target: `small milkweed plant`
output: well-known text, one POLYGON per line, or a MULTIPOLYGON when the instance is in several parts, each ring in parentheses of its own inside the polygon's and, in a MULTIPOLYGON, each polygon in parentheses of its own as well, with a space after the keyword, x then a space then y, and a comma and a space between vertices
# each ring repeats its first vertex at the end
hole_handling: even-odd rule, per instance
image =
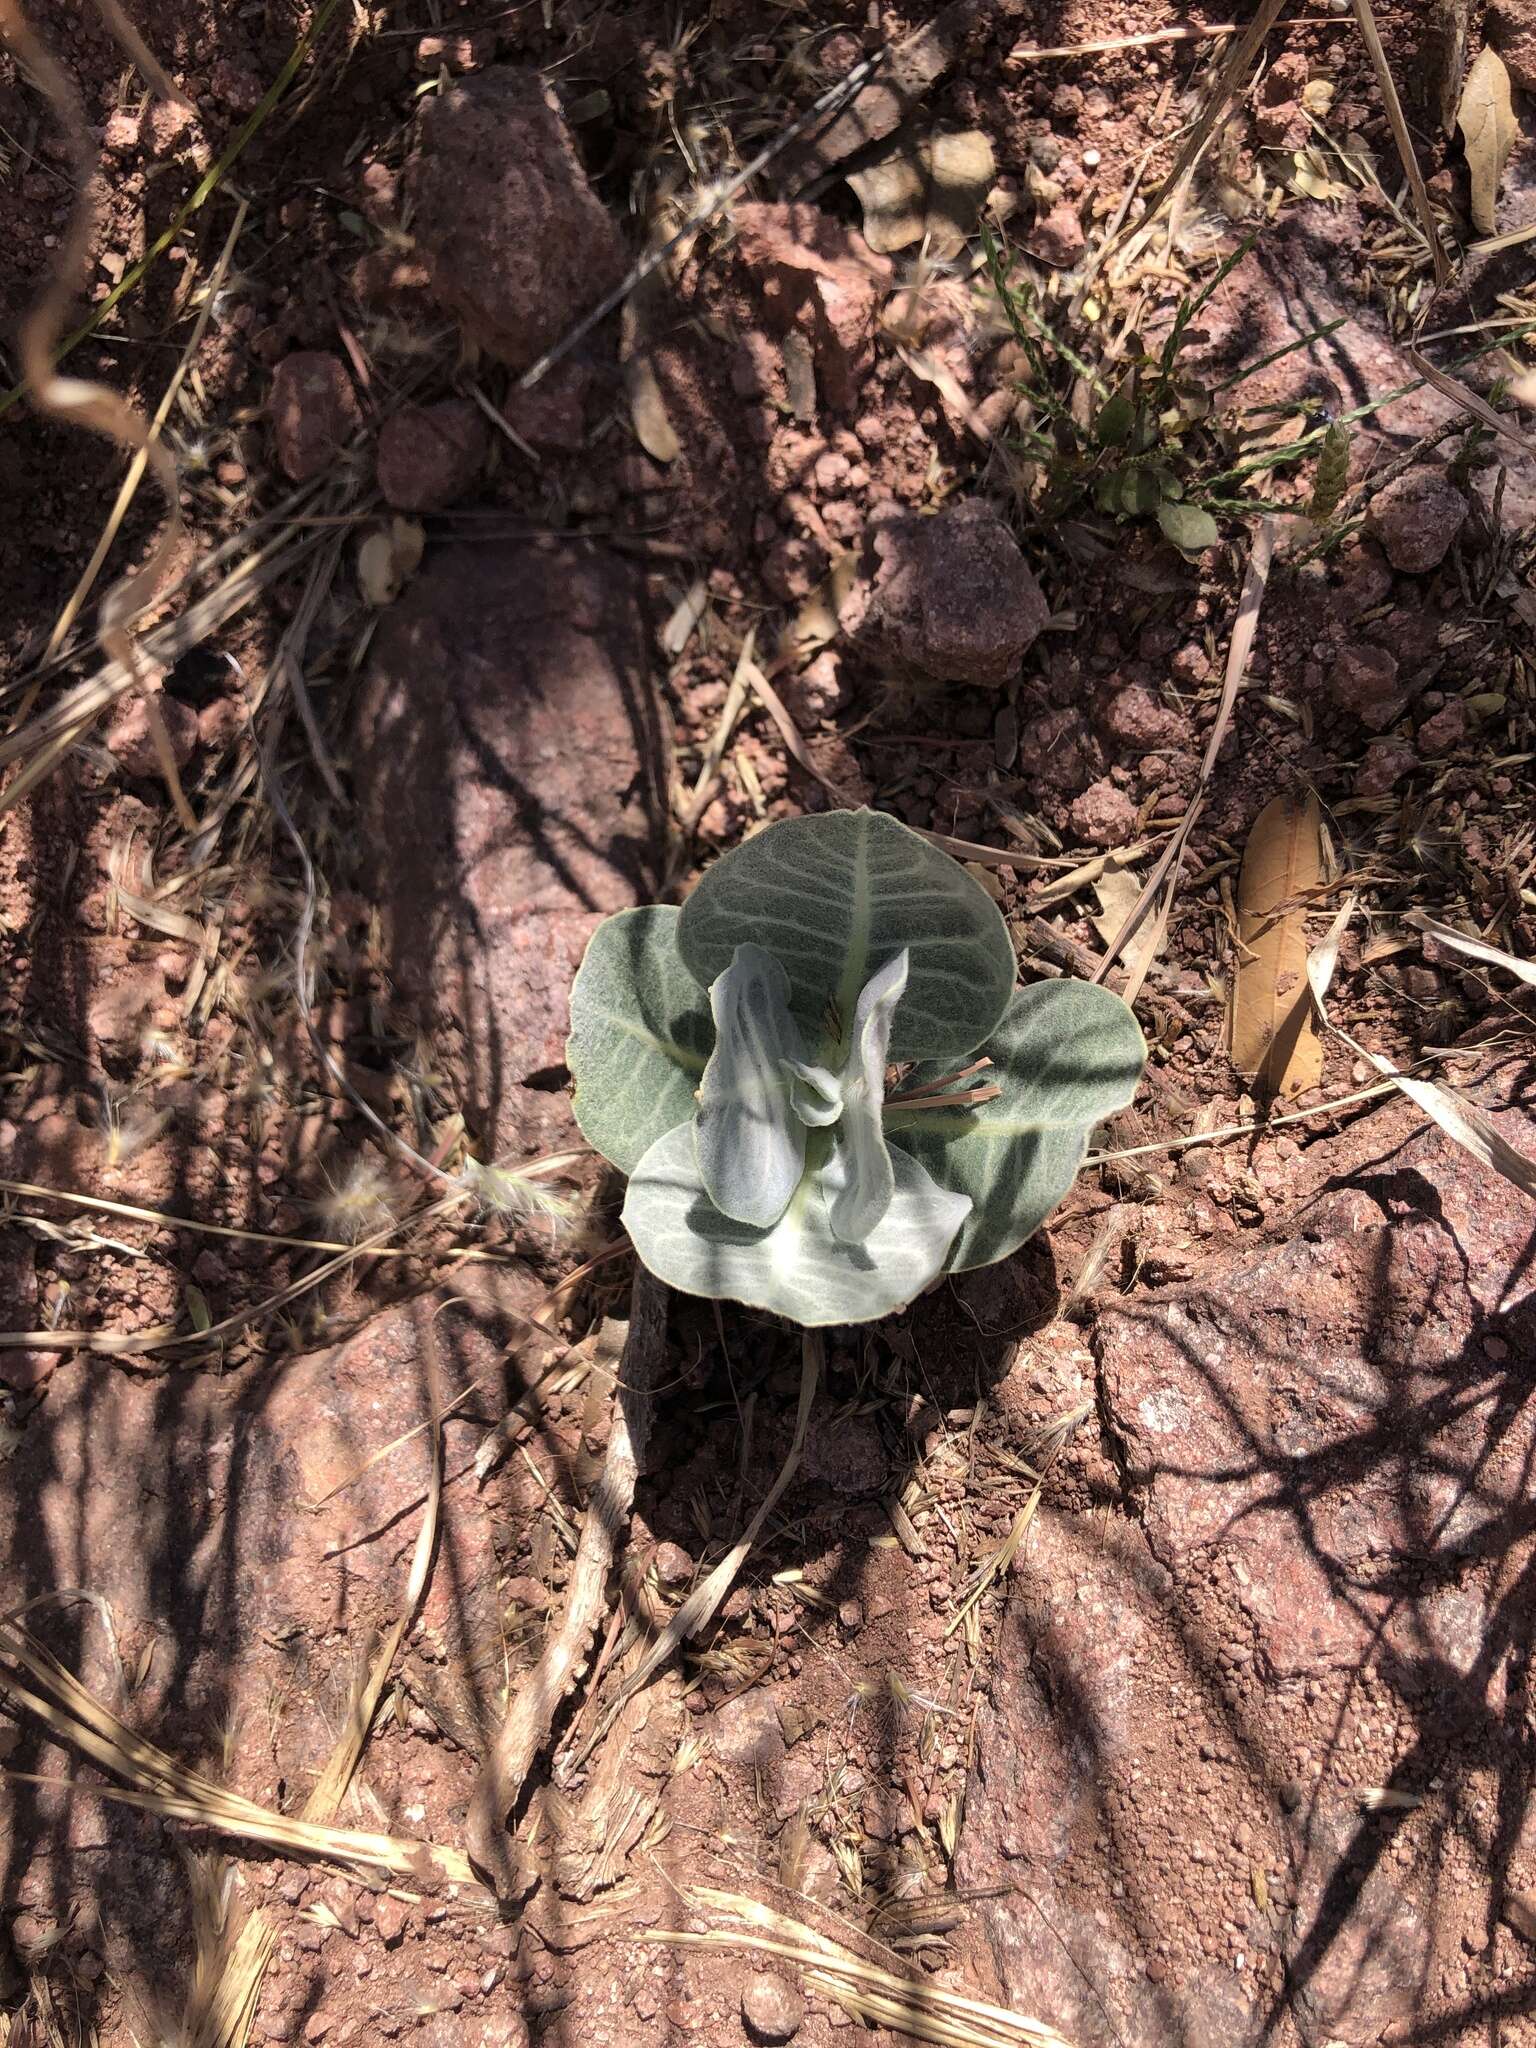
POLYGON ((694 1295, 739 1301, 809 1326, 863 1322, 903 1308, 937 1276, 1001 1260, 1032 1234, 1073 1184, 1094 1125, 1132 1100, 1147 1048, 1130 1009, 1107 989, 1068 979, 1015 990, 1015 955, 999 908, 960 865, 894 819, 866 809, 777 822, 713 863, 683 907, 643 907, 609 917, 595 931, 573 984, 568 1055, 578 1125, 593 1147, 629 1177, 622 1218, 641 1260, 662 1282, 694 1295))

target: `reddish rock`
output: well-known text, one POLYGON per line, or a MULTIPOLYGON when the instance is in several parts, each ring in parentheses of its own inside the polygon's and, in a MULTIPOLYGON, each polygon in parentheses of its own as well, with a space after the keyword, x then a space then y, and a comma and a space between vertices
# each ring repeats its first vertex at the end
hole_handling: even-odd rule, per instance
POLYGON ((1069 201, 1061 201, 1033 224, 1025 243, 1029 252, 1053 267, 1070 268, 1080 260, 1086 245, 1086 238, 1077 207, 1069 201))
POLYGON ((1402 573, 1423 574, 1441 564, 1467 518, 1467 501, 1439 470, 1426 467, 1411 470, 1388 486, 1371 501, 1366 530, 1379 541, 1393 567, 1402 573))
POLYGON ((624 270, 624 249, 617 228, 591 189, 565 123, 534 72, 498 65, 456 84, 422 108, 417 145, 406 172, 417 252, 428 265, 433 293, 480 346, 515 370, 524 370, 617 283, 624 270))
POLYGON ((778 685, 782 700, 800 729, 807 732, 834 716, 846 699, 847 689, 841 673, 841 660, 836 650, 824 649, 804 670, 782 677, 778 685))
POLYGON ((873 537, 874 573, 853 594, 843 612, 843 627, 875 658, 934 681, 1002 684, 1017 674, 1023 654, 1048 622, 1049 607, 1014 538, 992 507, 980 499, 950 505, 932 516, 895 513, 876 526, 873 537))
POLYGON ((1188 736, 1187 722, 1181 714, 1164 704, 1152 688, 1138 683, 1127 683, 1111 689, 1102 702, 1098 714, 1100 729, 1115 743, 1138 754, 1180 745, 1188 736))
POLYGON ((1373 742, 1367 747, 1364 760, 1355 778, 1355 794, 1359 796, 1379 796, 1389 792, 1418 766, 1418 753, 1412 743, 1397 737, 1373 742))
POLYGON ((1490 42, 1503 58, 1513 84, 1526 93, 1536 93, 1536 0, 1493 0, 1488 10, 1486 26, 1490 42))
POLYGON ((102 148, 108 155, 129 154, 140 146, 143 117, 142 112, 118 107, 108 118, 102 135, 102 148))
POLYGON ((364 855, 382 909, 397 985, 419 1012, 459 1040, 478 1136, 502 1153, 568 1137, 565 1095, 546 1084, 563 1066, 569 983, 601 915, 652 898, 665 783, 636 574, 630 566, 584 547, 488 543, 453 547, 434 555, 380 625, 360 708, 356 752, 364 855))
POLYGON ((755 1686, 722 1704, 705 1723, 714 1751, 721 1761, 741 1768, 771 1770, 782 1762, 787 1751, 779 1712, 781 1706, 791 1704, 792 1688, 783 1682, 755 1686))
POLYGON ((302 351, 283 357, 274 371, 269 402, 280 466, 291 481, 302 484, 324 473, 335 463, 361 425, 361 416, 349 373, 339 358, 326 352, 302 351))
POLYGON ((741 1991, 742 2016, 750 2039, 770 2044, 782 2044, 792 2040, 805 2020, 806 2008, 804 1997, 790 1980, 774 1971, 751 1974, 741 1991))
POLYGON ((1268 68, 1262 80, 1259 97, 1262 104, 1270 107, 1298 101, 1309 79, 1309 69, 1306 57, 1298 51, 1283 51, 1268 68))
POLYGON ((876 320, 893 274, 888 261, 877 257, 842 224, 812 205, 753 203, 734 209, 736 270, 744 279, 744 313, 779 343, 794 330, 803 333, 812 346, 818 397, 837 411, 850 411, 873 360, 876 320))
POLYGON ((557 365, 527 391, 515 386, 507 394, 501 411, 511 428, 528 445, 541 452, 570 453, 579 451, 586 442, 586 408, 592 377, 585 364, 566 362, 557 365))
POLYGON ((401 511, 431 511, 453 503, 471 488, 483 463, 487 444, 487 423, 471 401, 454 399, 427 406, 405 406, 386 421, 377 441, 377 479, 386 503, 401 511))
POLYGON ((1070 813, 1071 829, 1078 839, 1087 844, 1103 848, 1126 845, 1133 838, 1138 810, 1125 791, 1116 786, 1107 776, 1094 783, 1073 802, 1070 813))
MULTIPOLYGON (((1489 1342, 1519 1356, 1536 1340, 1536 1281, 1527 1256, 1536 1207, 1433 1128, 1414 1130, 1418 1115, 1406 1106, 1377 1116, 1367 1156, 1391 1167, 1320 1198, 1278 1242, 1183 1285, 1103 1314, 1094 1335, 1107 1413, 1144 1504, 1144 1526, 1156 1557, 1175 1572, 1218 1549, 1229 1558, 1267 1669, 1278 1680, 1353 1662, 1390 1611, 1408 1626, 1413 1595, 1380 1587, 1374 1561, 1477 1550, 1523 1497, 1525 1461, 1536 1447, 1536 1403, 1523 1383, 1505 1416, 1501 1378, 1485 1362, 1489 1342)), ((1505 1109, 1493 1121, 1528 1156, 1536 1150, 1530 1117, 1505 1109)))
POLYGON ((1264 148, 1292 151, 1302 148, 1310 136, 1310 124, 1303 107, 1294 101, 1260 106, 1254 117, 1255 133, 1258 141, 1264 148))
POLYGON ((1339 616, 1350 623, 1386 602, 1392 590, 1392 571, 1380 548, 1372 542, 1365 542, 1348 550, 1341 558, 1337 582, 1332 593, 1332 607, 1339 616))
POLYGON ((827 569, 828 558, 825 549, 813 539, 796 536, 779 540, 768 549, 762 560, 763 580, 770 593, 782 602, 793 602, 807 597, 819 584, 827 569))
POLYGON ((1330 679, 1332 699, 1337 708, 1352 714, 1371 730, 1382 730, 1400 716, 1407 702, 1408 690, 1399 683, 1398 661, 1386 648, 1365 641, 1345 646, 1335 662, 1330 679))
POLYGON ((1416 735, 1418 751, 1426 757, 1437 758, 1452 751, 1464 741, 1468 728, 1468 714, 1464 703, 1458 698, 1452 698, 1419 725, 1416 735))
MULTIPOLYGON (((1085 1519, 1043 1508, 1017 1565, 974 1731, 974 1758, 956 1867, 957 1882, 983 1901, 974 1909, 1008 2006, 1053 2026, 1077 2048, 1170 2048, 1171 2043, 1250 2048, 1263 2028, 1265 1996, 1254 1983, 1217 1964, 1182 1963, 1170 1974, 1155 1946, 1157 1933, 1176 1924, 1170 1907, 1146 1917, 1139 1900, 1160 1881, 1142 1861, 1128 1816, 1146 1811, 1152 1773, 1187 1777, 1195 1739, 1220 1743, 1224 1726, 1192 1695, 1180 1733, 1190 1748, 1176 1763, 1156 1744, 1169 1707, 1165 1674, 1188 1669, 1166 1617, 1172 1585, 1132 1523, 1090 1533, 1085 1519), (1125 1880, 1091 1904, 1064 1867, 1074 1847, 1125 1880), (1020 1888, 1027 1888, 1032 1910, 1018 1911, 1020 1888)), ((1209 1856, 1209 1818, 1202 1801, 1160 1800, 1155 1821, 1158 1870, 1178 1873, 1179 1918, 1187 1927, 1200 1860, 1209 1856)), ((1243 1911, 1232 1887, 1221 1909, 1243 1911)))
POLYGON ((147 143, 150 154, 156 157, 172 155, 188 135, 197 118, 191 108, 179 102, 156 98, 148 108, 141 127, 141 140, 147 143))
MULTIPOLYGON (((134 777, 153 777, 161 774, 160 760, 152 736, 146 689, 139 686, 123 698, 104 731, 104 741, 126 775, 134 777)), ((191 709, 156 686, 152 693, 178 769, 186 767, 198 743, 198 718, 191 709)))
POLYGON ((209 75, 209 88, 214 97, 233 112, 243 114, 252 112, 263 98, 267 83, 255 67, 220 57, 213 63, 209 75))
POLYGON ((1292 2005, 1305 2042, 1371 2043, 1412 2040, 1421 2011, 1422 1987, 1435 1962, 1435 1931, 1401 1888, 1391 1863, 1378 1854, 1370 1829, 1343 1798, 1319 1812, 1298 1814, 1294 1832, 1298 1846, 1297 1910, 1289 1951, 1292 2005))
POLYGON ((1021 728, 1019 737, 1018 770, 1040 786, 1069 796, 1081 790, 1096 774, 1100 759, 1085 717, 1076 710, 1064 708, 1043 714, 1021 728))
POLYGON ((236 697, 221 697, 206 705, 197 715, 197 732, 198 744, 215 752, 220 751, 231 743, 245 721, 246 711, 242 700, 236 697))

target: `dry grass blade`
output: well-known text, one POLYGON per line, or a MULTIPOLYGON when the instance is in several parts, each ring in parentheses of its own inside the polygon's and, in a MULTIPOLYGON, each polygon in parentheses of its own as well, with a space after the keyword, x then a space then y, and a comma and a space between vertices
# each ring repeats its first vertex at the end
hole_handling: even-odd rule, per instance
POLYGON ((1237 956, 1231 980, 1230 1047, 1234 1066, 1265 1100, 1293 1097, 1321 1081, 1323 1046, 1312 1005, 1307 970, 1306 912, 1322 883, 1322 839, 1320 810, 1315 794, 1286 792, 1265 807, 1252 826, 1244 853, 1238 888, 1237 956))
MULTIPOLYGON (((1275 539, 1275 520, 1267 515, 1260 523, 1252 544, 1246 576, 1230 643, 1221 696, 1201 764, 1198 784, 1184 815, 1170 837, 1136 903, 1093 975, 1094 982, 1104 983, 1113 966, 1149 914, 1155 911, 1157 942, 1143 956, 1150 961, 1161 949, 1189 836, 1201 810, 1220 746, 1230 723, 1253 642, 1265 594, 1275 539)), ((1125 1001, 1132 1002, 1139 992, 1140 982, 1124 990, 1125 1001)))
POLYGON ((74 1788, 289 1854, 375 1875, 379 1872, 426 1881, 477 1882, 466 1858, 456 1849, 367 1831, 339 1829, 275 1812, 211 1782, 127 1728, 38 1643, 15 1626, 0 1626, 0 1690, 44 1725, 58 1739, 81 1751, 100 1767, 127 1781, 125 1786, 78 1786, 74 1788), (18 1670, 34 1682, 22 1683, 18 1670))
POLYGON ((1340 1029, 1337 1034, 1356 1054, 1385 1076, 1456 1142, 1487 1168, 1492 1169, 1529 1197, 1536 1201, 1536 1161, 1513 1146, 1497 1129, 1485 1111, 1444 1083, 1425 1080, 1402 1073, 1390 1058, 1367 1050, 1340 1029))
POLYGON ((819 1330, 807 1329, 802 1332, 802 1368, 795 1430, 791 1446, 775 1479, 743 1533, 714 1569, 693 1589, 620 1688, 598 1728, 587 1740, 575 1759, 578 1763, 591 1753, 626 1704, 672 1656, 681 1644, 707 1625, 730 1590, 767 1519, 799 1467, 814 1398, 824 1364, 824 1338, 819 1330))
POLYGON ((814 762, 793 720, 778 693, 762 670, 754 661, 747 660, 740 664, 738 671, 760 698, 772 717, 791 756, 802 769, 826 791, 841 809, 856 808, 847 792, 825 775, 814 762))
POLYGON ((494 1738, 471 1799, 468 1838, 474 1861, 504 1889, 513 1875, 504 1825, 546 1740, 561 1701, 569 1691, 606 1607, 606 1589, 622 1531, 627 1527, 651 1425, 651 1404, 665 1355, 665 1290, 638 1265, 632 1287, 630 1327, 613 1392, 613 1417, 602 1471, 589 1499, 558 1629, 551 1636, 536 1671, 523 1682, 494 1738))
POLYGON ((1457 952, 1478 963, 1510 972, 1530 987, 1536 987, 1536 963, 1513 955, 1487 941, 1459 931, 1438 921, 1421 911, 1407 913, 1403 921, 1444 948, 1457 952))
POLYGON ((1451 274, 1399 96, 1376 25, 1371 0, 1354 0, 1356 18, 1370 59, 1423 232, 1429 246, 1437 289, 1447 285, 1451 274))
MULTIPOLYGON (((166 516, 144 562, 119 577, 101 605, 97 634, 104 652, 127 668, 133 678, 147 683, 147 670, 129 629, 168 575, 183 529, 176 469, 170 455, 135 409, 105 384, 60 375, 54 367, 54 351, 72 295, 87 266, 95 224, 94 181, 99 159, 73 83, 31 28, 17 0, 0 0, 0 30, 47 98, 69 140, 77 185, 68 231, 55 268, 21 324, 18 343, 24 386, 44 413, 95 430, 153 469, 166 499, 166 516)), ((195 830, 196 822, 187 803, 164 722, 148 689, 143 700, 151 738, 171 800, 185 829, 195 830)), ((17 799, 17 782, 27 786, 61 757, 56 747, 42 764, 31 763, 0 800, 0 814, 17 799)), ((142 51, 142 43, 118 15, 131 45, 142 51)))
POLYGON ((679 832, 685 837, 691 834, 708 805, 733 733, 747 701, 747 666, 752 663, 756 631, 755 624, 745 636, 722 710, 713 735, 703 757, 693 791, 678 813, 679 832))
POLYGON ((733 1924, 704 1931, 658 1930, 644 1932, 637 1938, 673 1946, 744 1949, 799 1966, 807 1986, 827 1994, 852 2014, 914 2038, 952 2048, 1072 2048, 1053 2027, 957 1993, 933 1981, 886 1968, 821 1935, 808 1925, 746 1896, 698 1886, 684 1894, 689 1906, 702 1914, 725 1914, 733 1924))
MULTIPOLYGON (((1171 167, 1142 210, 1133 231, 1139 233, 1150 225, 1204 150, 1255 65, 1264 41, 1285 5, 1285 0, 1262 0, 1254 18, 1226 58, 1216 84, 1171 167)), ((1100 258, 1101 265, 1126 237, 1125 229, 1107 241, 1100 258)))
POLYGON ((1499 413, 1478 394, 1456 379, 1436 368, 1416 349, 1405 350, 1409 361, 1431 386, 1473 415, 1493 432, 1503 437, 1529 457, 1536 458, 1536 440, 1519 430, 1509 418, 1499 413))
MULTIPOLYGON (((88 318, 57 345, 56 360, 61 360, 93 334, 124 296, 133 291, 152 265, 178 240, 187 223, 220 186, 228 172, 271 113, 338 8, 339 0, 321 0, 296 42, 276 78, 219 157, 141 257, 131 264, 111 290, 93 306, 88 318)), ((0 417, 23 396, 29 385, 25 379, 0 397, 0 417)), ((0 16, 9 19, 16 15, 15 0, 0 0, 0 16)), ((171 88, 170 96, 184 103, 183 96, 171 88)))
MULTIPOLYGON (((47 662, 59 651, 97 579, 150 462, 147 448, 135 452, 96 546, 75 587, 56 620, 42 657, 47 662)), ((190 334, 148 429, 149 442, 157 442, 205 333, 219 293, 223 287, 248 213, 248 201, 241 200, 212 275, 204 290, 203 301, 190 334)))
MULTIPOLYGON (((1522 1192, 1536 1201, 1536 1161, 1510 1144, 1485 1111, 1444 1082, 1435 1082, 1403 1073, 1389 1057, 1366 1049, 1338 1026, 1329 1024, 1324 1005, 1331 960, 1309 962, 1309 978, 1319 1018, 1351 1049, 1419 1107, 1443 1131, 1483 1165, 1499 1174, 1522 1192)), ((1352 898, 1342 908, 1329 937, 1333 946, 1354 903, 1352 898)))

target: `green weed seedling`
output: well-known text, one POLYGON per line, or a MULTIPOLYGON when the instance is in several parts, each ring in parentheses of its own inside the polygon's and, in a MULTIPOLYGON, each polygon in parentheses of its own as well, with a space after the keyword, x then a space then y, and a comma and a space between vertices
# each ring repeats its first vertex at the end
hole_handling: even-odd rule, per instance
MULTIPOLYGON (((1037 480, 1033 508, 1045 526, 1092 511, 1121 523, 1150 518, 1185 556, 1196 556, 1220 538, 1215 513, 1252 514, 1300 509, 1232 493, 1231 484, 1240 476, 1295 468, 1328 436, 1333 468, 1348 464, 1348 432, 1325 422, 1284 447, 1270 444, 1274 408, 1239 406, 1233 393, 1244 379, 1323 338, 1344 323, 1341 315, 1213 386, 1180 363, 1196 317, 1254 243, 1249 236, 1227 256, 1201 290, 1182 299, 1163 345, 1153 353, 1136 334, 1126 336, 1113 365, 1095 366, 1050 324, 1030 288, 1018 280, 1006 248, 984 228, 982 234, 988 275, 996 300, 1028 368, 1020 390, 1035 415, 1022 432, 1019 452, 1037 480)), ((1320 400, 1308 399, 1284 408, 1285 415, 1321 415, 1320 400)))
POLYGON ((1105 988, 1064 979, 1016 991, 1014 953, 999 909, 961 866, 894 819, 866 809, 784 821, 762 831, 709 868, 684 908, 648 907, 612 915, 595 932, 573 985, 568 1050, 577 1119, 588 1142, 630 1178, 622 1217, 643 1263, 665 1283, 694 1295, 740 1301, 808 1326, 862 1322, 902 1308, 942 1272, 968 1270, 1005 1257, 1031 1235, 1072 1185, 1094 1125, 1132 1100, 1147 1054, 1131 1010, 1105 988), (908 1069, 888 1096, 891 1064, 908 1069))

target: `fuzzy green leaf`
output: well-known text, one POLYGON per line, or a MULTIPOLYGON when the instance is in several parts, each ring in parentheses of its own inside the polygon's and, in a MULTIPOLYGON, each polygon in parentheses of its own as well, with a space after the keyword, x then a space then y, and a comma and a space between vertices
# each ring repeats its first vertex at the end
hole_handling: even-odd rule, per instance
POLYGON ((1198 506, 1164 501, 1158 508, 1158 522, 1165 537, 1185 555, 1199 554, 1219 541, 1219 529, 1211 514, 1198 506))
MULTIPOLYGON (((726 1219, 707 1198, 697 1161, 691 1124, 684 1123, 655 1142, 632 1174, 622 1216, 641 1261, 664 1283, 694 1295, 739 1301, 809 1326, 853 1323, 883 1316, 903 1307, 942 1271, 951 1243, 970 1209, 969 1200, 937 1185, 913 1157, 892 1154, 894 1193, 884 1216, 862 1244, 850 1245, 833 1236, 826 1202, 842 1185, 836 1150, 821 1175, 810 1167, 781 1219, 766 1232, 726 1219)), ((814 1134, 810 1150, 818 1154, 828 1143, 824 1134, 814 1134)))
POLYGON ((858 997, 871 975, 905 948, 909 954, 909 982, 893 1024, 891 1058, 957 1058, 984 1040, 1002 1017, 1014 979, 1014 954, 1000 910, 963 868, 893 819, 866 809, 791 820, 772 826, 719 860, 708 870, 682 910, 678 942, 682 959, 704 987, 728 967, 738 943, 748 937, 779 958, 790 976, 795 1013, 810 1034, 828 1034, 828 1065, 840 1065, 858 997))
MULTIPOLYGON (((885 1128, 892 1144, 919 1161, 939 1184, 970 1196, 972 1208, 951 1249, 948 1267, 959 1272, 1003 1258, 1029 1237, 1067 1192, 1080 1167, 1093 1126, 1130 1102, 1145 1065, 1146 1045, 1131 1010, 1118 997, 1085 981, 1065 980, 1034 985, 1015 996, 999 1029, 983 1048, 993 1065, 964 1085, 996 1082, 1001 1094, 974 1108, 904 1110, 888 1107, 885 1128)), ((943 1067, 917 1068, 903 1086, 908 1093, 944 1080, 943 1067)))
POLYGON ((709 993, 717 1038, 697 1097, 696 1150, 701 1177, 712 1202, 725 1216, 763 1229, 777 1221, 789 1203, 804 1167, 806 1125, 791 1106, 792 1067, 805 1049, 788 1007, 789 980, 782 965, 759 945, 739 944, 730 966, 715 981, 709 993))
POLYGON ((660 905, 622 912, 606 919, 594 933, 572 986, 566 1060, 575 1082, 574 1108, 578 1125, 590 1145, 627 1174, 660 1135, 694 1114, 694 1096, 714 1038, 707 995, 684 965, 677 949, 678 909, 660 905))

